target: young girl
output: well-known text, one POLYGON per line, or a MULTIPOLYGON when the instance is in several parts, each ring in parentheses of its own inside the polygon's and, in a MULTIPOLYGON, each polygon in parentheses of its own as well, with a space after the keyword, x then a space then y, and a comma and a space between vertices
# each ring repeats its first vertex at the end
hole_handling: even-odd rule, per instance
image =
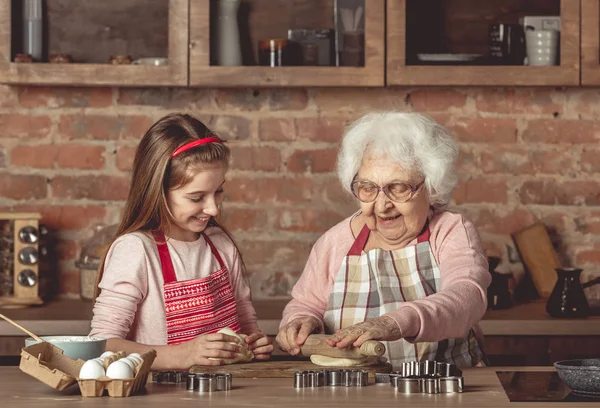
POLYGON ((273 350, 271 340, 259 330, 250 297, 250 290, 243 277, 244 265, 235 244, 227 232, 216 220, 223 197, 223 190, 230 152, 227 146, 202 123, 189 115, 171 114, 159 120, 144 135, 135 154, 131 186, 120 226, 100 268, 97 288, 100 292, 94 304, 91 335, 108 339, 106 349, 143 353, 150 349, 158 351, 152 369, 186 369, 193 365, 218 365, 229 359, 239 359, 241 348, 235 337, 216 332, 226 327, 247 335, 245 341, 257 360, 267 360, 273 350))

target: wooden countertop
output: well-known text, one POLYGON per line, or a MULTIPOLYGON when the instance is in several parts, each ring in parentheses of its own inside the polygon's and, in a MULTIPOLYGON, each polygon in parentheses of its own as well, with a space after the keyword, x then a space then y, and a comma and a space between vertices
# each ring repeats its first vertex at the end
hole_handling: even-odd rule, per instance
MULTIPOLYGON (((149 383, 144 394, 123 398, 113 398, 106 396, 95 398, 82 398, 76 385, 62 392, 57 391, 22 372, 16 367, 0 367, 0 406, 23 407, 35 406, 39 408, 82 404, 86 407, 131 407, 142 406, 147 408, 168 406, 193 407, 208 405, 212 407, 255 407, 282 406, 289 407, 320 406, 331 408, 408 406, 413 407, 437 406, 442 407, 461 407, 562 408, 588 406, 597 406, 597 404, 560 402, 510 402, 505 393, 496 375, 496 371, 505 371, 513 369, 509 367, 481 368, 464 369, 465 393, 431 395, 425 394, 408 395, 397 393, 391 386, 383 384, 357 388, 331 387, 298 390, 293 388, 293 378, 268 378, 248 379, 234 378, 232 391, 203 394, 186 391, 182 385, 170 385, 149 383)), ((552 371, 553 367, 518 367, 519 371, 552 371)))
MULTIPOLYGON (((538 301, 529 303, 516 305, 508 309, 502 310, 489 310, 480 323, 481 328, 486 336, 500 335, 600 335, 600 316, 592 316, 580 319, 558 319, 548 316, 545 311, 545 302, 538 301)), ((92 303, 78 300, 58 300, 42 306, 17 309, 0 309, 1 312, 39 335, 85 335, 89 333, 92 314, 92 303)), ((279 299, 277 300, 255 300, 254 302, 261 329, 270 335, 276 335, 282 311, 289 299, 279 299)), ((0 320, 0 336, 20 336, 24 334, 6 322, 0 320)))

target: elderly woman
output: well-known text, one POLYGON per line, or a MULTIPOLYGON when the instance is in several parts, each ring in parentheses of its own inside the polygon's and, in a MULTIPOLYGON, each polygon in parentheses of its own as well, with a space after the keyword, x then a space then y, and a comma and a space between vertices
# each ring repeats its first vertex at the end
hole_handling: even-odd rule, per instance
POLYGON ((353 194, 359 202, 360 210, 327 231, 314 245, 303 273, 292 291, 293 298, 285 308, 277 339, 279 346, 294 356, 311 332, 332 334, 327 341, 331 346, 342 348, 359 345, 370 339, 385 341, 387 359, 395 367, 405 360, 436 360, 467 366, 481 365, 484 358, 480 342, 482 336, 477 324, 487 308, 486 290, 490 282, 487 263, 479 236, 473 224, 463 216, 445 211, 457 182, 455 163, 459 149, 446 129, 425 115, 414 113, 385 112, 368 114, 354 123, 344 135, 338 158, 338 175, 344 189, 353 194))

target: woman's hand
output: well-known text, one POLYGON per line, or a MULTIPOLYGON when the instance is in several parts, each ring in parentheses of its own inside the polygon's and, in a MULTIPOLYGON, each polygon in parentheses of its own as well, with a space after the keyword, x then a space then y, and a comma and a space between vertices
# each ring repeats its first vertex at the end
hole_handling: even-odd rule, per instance
POLYGON ((281 328, 276 338, 276 341, 281 349, 288 352, 292 355, 297 355, 300 351, 300 346, 304 344, 308 336, 316 330, 320 328, 321 324, 315 317, 301 317, 293 320, 281 328))
POLYGON ((239 344, 239 339, 235 337, 221 333, 214 333, 200 335, 194 339, 176 346, 177 348, 180 367, 188 368, 194 365, 223 365, 223 359, 233 359, 240 356, 241 346, 229 343, 235 343, 239 344))
POLYGON ((360 347, 366 340, 380 340, 391 341, 401 339, 401 331, 395 320, 388 316, 381 316, 381 317, 357 324, 338 331, 329 338, 325 340, 330 346, 340 348, 346 348, 350 346, 360 347))
POLYGON ((253 352, 255 360, 268 360, 273 352, 274 348, 272 341, 267 335, 260 331, 250 333, 244 340, 248 345, 248 349, 253 352))

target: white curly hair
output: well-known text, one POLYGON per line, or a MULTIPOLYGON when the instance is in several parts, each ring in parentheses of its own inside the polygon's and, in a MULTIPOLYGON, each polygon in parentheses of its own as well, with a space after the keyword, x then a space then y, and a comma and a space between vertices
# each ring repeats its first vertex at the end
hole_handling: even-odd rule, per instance
POLYGON ((343 136, 337 160, 337 174, 342 186, 347 192, 351 193, 351 184, 358 172, 364 156, 368 153, 386 156, 405 169, 419 171, 425 178, 425 187, 428 192, 430 204, 436 212, 443 211, 448 205, 458 181, 456 162, 459 150, 457 144, 447 128, 439 124, 426 114, 392 111, 385 111, 367 114, 350 125, 343 136))

